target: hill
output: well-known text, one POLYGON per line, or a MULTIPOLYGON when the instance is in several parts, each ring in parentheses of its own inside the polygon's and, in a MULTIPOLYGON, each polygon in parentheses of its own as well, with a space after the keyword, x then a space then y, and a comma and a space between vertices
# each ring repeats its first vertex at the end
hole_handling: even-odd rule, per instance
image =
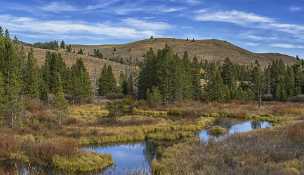
POLYGON ((107 58, 119 61, 120 60, 136 60, 141 61, 144 59, 143 56, 148 49, 152 48, 156 50, 164 48, 166 44, 172 48, 178 55, 182 55, 187 50, 191 59, 195 56, 200 60, 217 61, 222 61, 229 56, 232 62, 242 64, 247 64, 257 60, 264 66, 270 63, 276 59, 281 59, 287 64, 291 64, 295 62, 295 58, 290 56, 277 53, 254 53, 247 50, 241 48, 228 42, 220 40, 198 40, 194 41, 190 40, 175 39, 169 38, 158 38, 156 39, 148 39, 134 42, 126 44, 116 45, 72 45, 73 49, 77 51, 81 48, 85 49, 85 52, 92 55, 95 49, 99 49, 105 58, 107 58))

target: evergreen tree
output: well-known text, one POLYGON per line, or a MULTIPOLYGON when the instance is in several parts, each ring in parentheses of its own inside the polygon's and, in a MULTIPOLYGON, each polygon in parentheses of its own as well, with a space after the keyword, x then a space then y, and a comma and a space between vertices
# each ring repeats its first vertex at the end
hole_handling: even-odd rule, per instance
POLYGON ((214 63, 210 65, 208 76, 208 80, 206 92, 207 98, 210 101, 223 101, 225 98, 225 88, 222 77, 221 78, 221 73, 218 66, 214 63))
MULTIPOLYGON (((183 77, 179 77, 183 80, 184 87, 183 85, 183 95, 184 99, 191 99, 192 97, 195 93, 193 93, 193 83, 192 80, 196 78, 192 76, 192 62, 191 64, 188 54, 187 50, 186 52, 185 50, 182 61, 183 71, 181 75, 183 77)), ((198 85, 196 83, 194 85, 198 85)), ((197 88, 197 87, 198 86, 194 87, 197 88)), ((195 82, 197 81, 193 81, 195 82)))
POLYGON ((151 48, 145 55, 145 59, 140 71, 138 79, 138 97, 141 99, 145 99, 148 89, 150 89, 154 86, 158 86, 159 81, 158 83, 156 72, 157 68, 157 61, 158 61, 154 52, 151 48))
POLYGON ((222 66, 222 75, 223 81, 228 90, 228 92, 226 92, 227 96, 227 100, 229 100, 233 99, 237 96, 236 91, 237 88, 236 83, 236 74, 235 67, 232 62, 231 62, 229 58, 226 58, 222 66))
POLYGON ((36 64, 37 64, 33 54, 33 50, 32 48, 28 54, 28 56, 27 61, 24 67, 25 68, 23 72, 23 93, 28 96, 34 98, 35 98, 39 97, 39 93, 38 68, 36 64))
POLYGON ((2 73, 4 84, 5 84, 4 93, 3 111, 2 112, 5 117, 8 126, 12 128, 16 127, 20 119, 22 109, 21 86, 21 60, 18 56, 17 50, 17 46, 9 39, 9 35, 7 29, 6 31, 5 37, 0 37, 0 72, 2 73))
POLYGON ((54 107, 55 107, 58 119, 59 125, 62 125, 62 122, 65 117, 66 117, 68 108, 68 104, 65 98, 62 83, 61 78, 59 73, 57 73, 58 85, 56 88, 55 93, 54 103, 54 107))
POLYGON ((83 59, 78 59, 75 64, 71 67, 70 80, 70 84, 69 82, 70 87, 69 92, 72 97, 74 102, 76 103, 80 103, 86 100, 89 100, 92 94, 91 84, 90 80, 89 75, 82 60, 83 59))
POLYGON ((4 32, 2 27, 0 25, 0 37, 3 37, 4 36, 4 32))
POLYGON ((117 89, 116 85, 116 81, 112 71, 112 67, 111 66, 107 66, 105 65, 102 70, 97 86, 98 86, 98 94, 101 96, 105 96, 111 94, 116 93, 117 89))
POLYGON ((149 89, 147 92, 147 101, 150 106, 155 107, 157 105, 161 104, 162 101, 162 97, 158 88, 157 87, 153 87, 151 91, 149 89))
POLYGON ((61 55, 56 53, 47 52, 46 55, 46 60, 44 65, 42 68, 43 78, 46 83, 47 83, 48 91, 51 93, 55 93, 56 88, 59 86, 59 82, 57 74, 59 74, 62 79, 63 83, 63 87, 65 91, 66 90, 68 86, 68 74, 69 76, 67 69, 66 64, 65 64, 61 55))
POLYGON ((65 47, 65 42, 62 40, 60 44, 60 48, 63 49, 65 49, 66 45, 65 47))
POLYGON ((260 64, 256 61, 253 67, 252 73, 252 77, 251 81, 252 85, 252 88, 255 94, 256 98, 258 102, 259 107, 261 106, 262 102, 262 98, 265 86, 264 81, 264 79, 263 72, 262 72, 260 64))
POLYGON ((202 94, 201 80, 200 65, 198 62, 198 61, 196 57, 194 57, 192 65, 192 80, 193 92, 193 96, 194 100, 199 100, 201 98, 202 94))

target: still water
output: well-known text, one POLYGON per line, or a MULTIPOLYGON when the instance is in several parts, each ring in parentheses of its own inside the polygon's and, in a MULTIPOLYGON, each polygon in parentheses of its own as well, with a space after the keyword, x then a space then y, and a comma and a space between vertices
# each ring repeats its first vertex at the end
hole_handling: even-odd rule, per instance
MULTIPOLYGON (((150 165, 151 161, 155 156, 155 147, 151 143, 145 142, 141 142, 143 143, 130 144, 112 145, 114 146, 97 147, 87 148, 85 149, 98 153, 102 153, 111 154, 115 165, 102 172, 100 175, 110 175, 108 174, 119 175, 143 171, 147 174, 151 174, 151 169, 150 165)), ((256 129, 267 128, 271 128, 271 123, 267 122, 247 121, 242 122, 238 121, 229 120, 225 121, 223 120, 218 123, 218 125, 227 128, 228 130, 227 134, 217 137, 210 134, 207 130, 203 130, 199 132, 199 137, 202 142, 208 142, 209 139, 222 139, 228 136, 238 133, 242 133, 251 131, 256 129)))
MULTIPOLYGON (((88 151, 103 154, 110 154, 115 164, 102 172, 96 173, 93 175, 112 175, 139 174, 144 174, 151 175, 151 162, 156 156, 156 146, 152 142, 148 141, 143 142, 128 144, 121 144, 108 146, 104 146, 90 147, 83 148, 84 151, 88 151)), ((211 140, 219 141, 230 136, 234 134, 248 132, 256 129, 267 128, 272 127, 271 123, 267 122, 247 121, 242 121, 230 119, 221 119, 215 124, 227 129, 227 133, 223 135, 219 136, 214 136, 208 132, 208 129, 200 131, 198 135, 202 143, 207 143, 211 140)), ((53 170, 44 171, 46 170, 39 171, 38 169, 32 168, 30 169, 22 167, 24 168, 19 168, 19 173, 17 174, 24 175, 40 174, 51 175, 57 175, 60 174, 52 171, 53 170), (43 173, 32 173, 33 169, 36 172, 38 171, 43 173)))

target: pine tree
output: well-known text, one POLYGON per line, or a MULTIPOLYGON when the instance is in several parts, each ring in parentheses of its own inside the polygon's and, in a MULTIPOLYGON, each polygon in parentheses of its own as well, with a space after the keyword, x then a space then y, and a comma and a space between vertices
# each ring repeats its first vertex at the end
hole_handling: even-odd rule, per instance
POLYGON ((62 125, 62 122, 65 117, 66 117, 68 108, 68 104, 65 98, 62 83, 61 78, 59 73, 56 74, 59 83, 58 84, 55 91, 54 106, 55 107, 58 119, 59 125, 62 125))
POLYGON ((78 59, 74 65, 71 68, 69 84, 70 88, 69 87, 69 92, 72 97, 74 102, 77 103, 81 103, 84 101, 89 100, 92 94, 91 84, 90 80, 89 75, 82 60, 83 59, 78 59))
POLYGON ((111 66, 107 66, 105 65, 102 70, 97 86, 98 86, 98 94, 102 96, 104 96, 115 93, 117 92, 116 81, 112 71, 112 67, 111 66))
POLYGON ((161 104, 162 101, 162 97, 158 88, 157 87, 153 87, 151 91, 149 89, 147 92, 147 101, 150 106, 155 107, 157 105, 161 104))
POLYGON ((228 92, 226 92, 227 96, 227 100, 229 100, 233 99, 237 96, 236 91, 237 87, 236 86, 236 76, 235 69, 233 64, 230 60, 229 58, 226 58, 222 66, 222 75, 223 81, 228 90, 228 92))
POLYGON ((207 98, 210 101, 223 101, 225 98, 225 88, 222 77, 221 78, 221 73, 218 66, 214 63, 210 65, 210 67, 208 75, 208 80, 206 92, 207 98))
POLYGON ((3 37, 4 36, 4 32, 2 27, 0 25, 0 37, 3 37))
POLYGON ((5 84, 4 79, 2 74, 0 71, 0 127, 3 126, 4 122, 5 122, 5 118, 3 116, 4 106, 6 101, 5 96, 5 86, 4 82, 5 84))
POLYGON ((159 81, 158 83, 156 72, 157 68, 157 64, 156 66, 158 60, 153 50, 151 49, 144 55, 145 59, 140 71, 138 79, 138 97, 141 99, 145 99, 148 89, 150 89, 154 86, 158 86, 159 81))
POLYGON ((196 57, 194 57, 192 65, 192 79, 193 95, 193 99, 196 100, 200 100, 200 99, 202 95, 201 79, 200 66, 196 57))
POLYGON ((6 119, 7 125, 12 128, 16 127, 19 121, 20 121, 20 117, 22 109, 21 86, 21 61, 19 56, 18 58, 17 48, 9 38, 9 36, 7 29, 6 32, 5 37, 0 37, 0 71, 3 77, 5 86, 4 91, 3 114, 6 119))
POLYGON ((62 40, 60 44, 60 48, 63 49, 65 49, 66 45, 65 47, 65 42, 62 40))
POLYGON ((265 87, 264 78, 263 72, 262 72, 260 64, 256 61, 253 67, 252 73, 252 77, 251 81, 252 85, 252 89, 255 94, 256 98, 258 102, 259 108, 262 104, 262 98, 264 91, 265 87))
POLYGON ((32 48, 28 54, 28 56, 27 61, 24 67, 25 67, 24 71, 23 72, 23 90, 24 94, 30 97, 35 98, 39 97, 39 83, 38 78, 39 80, 38 73, 38 69, 36 61, 33 54, 33 50, 32 48))
POLYGON ((6 39, 10 39, 10 35, 8 29, 7 30, 6 28, 5 33, 4 35, 6 39))
POLYGON ((189 58, 187 50, 186 52, 185 50, 182 61, 183 71, 181 77, 180 77, 183 81, 184 86, 183 87, 183 95, 184 99, 191 99, 194 94, 193 93, 193 85, 192 78, 193 80, 192 69, 192 65, 189 58))

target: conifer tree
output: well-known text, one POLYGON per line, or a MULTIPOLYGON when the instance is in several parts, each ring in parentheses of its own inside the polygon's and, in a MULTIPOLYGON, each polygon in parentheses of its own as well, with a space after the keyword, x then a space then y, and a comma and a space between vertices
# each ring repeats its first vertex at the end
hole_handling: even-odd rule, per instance
POLYGON ((65 49, 66 45, 65 47, 65 42, 62 40, 60 44, 60 48, 63 49, 65 49))
POLYGON ((222 77, 221 78, 221 73, 218 66, 214 63, 210 65, 209 73, 208 74, 208 80, 206 92, 207 94, 207 99, 210 101, 223 101, 225 98, 225 88, 222 77))
POLYGON ((19 121, 20 121, 20 117, 22 109, 21 86, 21 62, 20 57, 18 57, 16 45, 9 39, 9 35, 7 29, 6 31, 5 37, 0 37, 0 71, 3 77, 5 85, 4 91, 3 114, 5 116, 7 125, 12 128, 16 127, 19 121))
POLYGON ((58 86, 57 86, 55 91, 54 106, 55 107, 58 119, 59 125, 62 125, 62 122, 63 120, 66 116, 68 108, 68 104, 65 98, 62 83, 61 78, 59 73, 56 74, 58 81, 58 86))
POLYGON ((141 99, 145 99, 146 97, 147 90, 152 88, 153 86, 157 86, 159 82, 158 82, 156 73, 157 67, 157 59, 155 54, 153 50, 151 48, 145 55, 145 59, 140 71, 138 79, 138 97, 141 99))
POLYGON ((262 104, 262 98, 264 91, 265 86, 263 73, 261 69, 261 67, 258 61, 257 60, 253 66, 252 75, 251 84, 252 82, 252 90, 254 91, 256 98, 258 102, 259 108, 262 104))
POLYGON ((98 86, 98 94, 102 96, 104 96, 115 93, 117 91, 116 82, 115 78, 112 71, 112 67, 111 66, 107 66, 105 65, 102 70, 101 74, 99 78, 97 86, 98 86))
POLYGON ((233 64, 230 60, 229 58, 226 58, 222 66, 222 75, 223 81, 228 90, 227 95, 227 100, 230 100, 235 98, 237 94, 236 93, 236 76, 235 69, 233 64))
POLYGON ((201 98, 202 94, 201 80, 200 65, 198 62, 197 58, 195 57, 194 57, 192 65, 192 79, 193 93, 193 97, 195 100, 199 100, 201 98))
POLYGON ((39 80, 38 73, 38 69, 36 61, 33 54, 33 50, 32 48, 28 54, 28 57, 26 63, 24 67, 23 76, 23 88, 24 94, 30 97, 35 98, 39 97, 39 83, 38 78, 39 80))
POLYGON ((4 36, 4 32, 2 27, 0 25, 0 37, 3 37, 4 36))
POLYGON ((162 100, 162 97, 158 88, 156 87, 152 87, 151 92, 149 89, 147 92, 147 101, 150 106, 155 107, 157 105, 161 104, 162 100))
POLYGON ((69 92, 72 97, 74 102, 77 103, 81 103, 87 99, 88 101, 92 94, 91 84, 90 80, 89 75, 82 60, 83 59, 78 59, 75 64, 71 67, 70 78, 69 77, 70 84, 69 82, 70 86, 69 92))

